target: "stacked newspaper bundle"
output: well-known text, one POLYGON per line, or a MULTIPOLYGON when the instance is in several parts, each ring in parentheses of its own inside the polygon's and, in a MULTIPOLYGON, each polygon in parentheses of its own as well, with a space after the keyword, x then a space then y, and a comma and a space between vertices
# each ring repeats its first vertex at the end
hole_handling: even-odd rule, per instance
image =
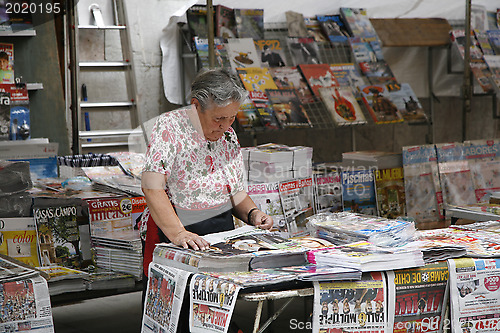
POLYGON ((300 178, 312 177, 312 148, 301 146, 290 147, 285 145, 268 143, 254 147, 241 148, 246 171, 245 175, 248 181, 252 182, 263 183, 283 181, 300 178))
POLYGON ((32 188, 32 183, 30 173, 30 166, 28 161, 8 161, 0 160, 0 217, 14 217, 29 216, 32 201, 31 197, 27 191, 32 188))
POLYGON ((266 268, 272 268, 284 266, 300 265, 306 263, 305 254, 309 250, 294 241, 285 239, 279 236, 251 226, 245 226, 229 231, 202 236, 211 244, 209 249, 205 251, 198 251, 187 249, 168 243, 157 244, 153 254, 153 262, 194 272, 215 272, 248 271, 249 269, 266 268))
POLYGON ((340 212, 338 213, 320 213, 313 216, 308 219, 308 223, 311 228, 316 231, 318 237, 326 239, 335 244, 346 244, 361 241, 368 241, 378 246, 386 247, 392 247, 404 244, 411 240, 416 231, 413 223, 397 219, 390 219, 348 212, 340 212))
POLYGON ((406 268, 423 266, 424 263, 422 251, 417 247, 410 245, 394 248, 382 248, 368 242, 358 242, 331 248, 314 250, 308 252, 307 256, 310 263, 318 265, 324 265, 338 267, 344 267, 356 269, 363 272, 392 270, 406 268))
POLYGON ((292 272, 297 274, 297 279, 304 281, 321 281, 344 280, 359 280, 362 274, 361 270, 354 268, 347 267, 320 265, 308 264, 310 265, 293 266, 277 268, 276 271, 292 272))
POLYGON ((47 280, 49 288, 49 292, 51 296, 58 295, 64 293, 73 292, 77 292, 86 290, 86 279, 88 278, 89 274, 85 272, 61 266, 46 266, 44 267, 38 267, 37 269, 47 274, 48 278, 47 280))

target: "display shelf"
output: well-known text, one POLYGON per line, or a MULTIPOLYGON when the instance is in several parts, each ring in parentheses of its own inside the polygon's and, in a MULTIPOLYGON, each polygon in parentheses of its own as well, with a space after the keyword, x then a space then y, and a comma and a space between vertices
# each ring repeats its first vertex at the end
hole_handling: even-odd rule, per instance
POLYGON ((15 31, 0 31, 0 37, 31 37, 36 36, 36 30, 32 29, 23 29, 25 30, 15 31))

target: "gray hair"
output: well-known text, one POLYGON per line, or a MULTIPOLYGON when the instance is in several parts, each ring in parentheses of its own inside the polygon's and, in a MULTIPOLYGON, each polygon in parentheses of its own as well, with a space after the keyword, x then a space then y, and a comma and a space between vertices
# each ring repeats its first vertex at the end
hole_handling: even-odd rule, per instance
POLYGON ((247 98, 248 92, 243 87, 237 76, 232 73, 229 69, 221 68, 214 69, 210 69, 200 72, 194 79, 191 86, 191 98, 196 98, 199 102, 203 111, 213 103, 218 106, 225 106, 233 102, 237 102, 240 104, 247 98))

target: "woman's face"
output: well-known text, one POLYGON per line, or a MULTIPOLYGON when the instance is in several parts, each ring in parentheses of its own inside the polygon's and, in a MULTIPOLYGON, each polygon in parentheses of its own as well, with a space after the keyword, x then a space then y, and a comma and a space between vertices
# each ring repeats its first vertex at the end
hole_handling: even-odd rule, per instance
POLYGON ((199 103, 196 99, 193 99, 193 104, 195 104, 205 138, 210 141, 216 141, 221 138, 233 123, 239 110, 239 102, 233 102, 225 106, 221 107, 214 104, 209 105, 205 111, 201 113, 201 107, 199 103))

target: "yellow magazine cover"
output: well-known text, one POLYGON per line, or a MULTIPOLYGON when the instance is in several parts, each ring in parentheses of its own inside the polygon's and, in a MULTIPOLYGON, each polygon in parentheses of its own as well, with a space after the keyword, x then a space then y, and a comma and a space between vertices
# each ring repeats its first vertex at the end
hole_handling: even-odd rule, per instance
POLYGON ((40 266, 37 251, 37 234, 33 217, 17 217, 13 218, 0 218, 0 253, 16 259, 31 266, 35 267, 40 266))
POLYGON ((255 91, 259 91, 263 92, 267 89, 278 89, 268 69, 269 68, 253 67, 247 67, 245 68, 237 68, 238 74, 246 90, 250 92, 255 91))

